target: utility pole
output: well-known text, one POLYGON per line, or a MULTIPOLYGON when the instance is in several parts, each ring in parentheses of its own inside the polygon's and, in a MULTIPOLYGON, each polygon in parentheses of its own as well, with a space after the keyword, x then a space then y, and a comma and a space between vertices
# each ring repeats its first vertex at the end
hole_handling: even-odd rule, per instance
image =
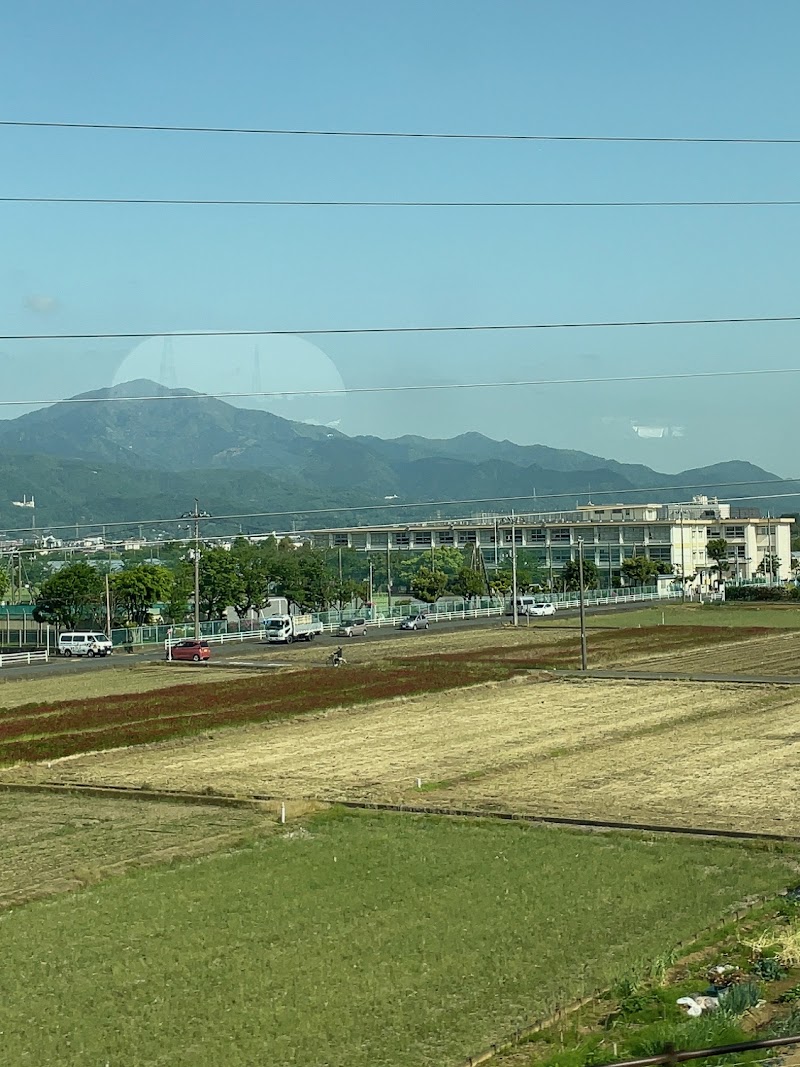
POLYGON ((387 530, 387 556, 386 560, 387 564, 387 615, 391 618, 392 605, 391 592, 392 587, 391 572, 390 547, 390 534, 387 530))
POLYGON ((512 601, 513 625, 518 627, 518 608, 517 599, 518 595, 517 584, 516 534, 516 528, 512 518, 511 532, 512 548, 512 601))
POLYGON ((195 540, 194 561, 194 635, 197 640, 200 636, 199 577, 199 520, 200 516, 199 507, 199 501, 196 497, 195 502, 194 517, 194 536, 195 540))
POLYGON ((105 589, 106 611, 106 633, 109 638, 111 638, 111 619, 110 596, 110 586, 108 573, 105 574, 105 589))
POLYGON ((341 622, 342 618, 343 602, 343 579, 342 556, 342 548, 338 547, 338 574, 339 588, 338 592, 339 612, 339 621, 341 622))
POLYGON ((686 597, 686 585, 685 562, 685 553, 684 516, 682 507, 679 512, 679 516, 681 536, 681 570, 682 592, 682 602, 685 603, 686 597))
POLYGON ((585 611, 584 578, 584 543, 583 538, 578 538, 579 552, 578 558, 579 564, 579 596, 580 618, 581 656, 581 669, 586 672, 587 666, 587 649, 586 632, 585 611))

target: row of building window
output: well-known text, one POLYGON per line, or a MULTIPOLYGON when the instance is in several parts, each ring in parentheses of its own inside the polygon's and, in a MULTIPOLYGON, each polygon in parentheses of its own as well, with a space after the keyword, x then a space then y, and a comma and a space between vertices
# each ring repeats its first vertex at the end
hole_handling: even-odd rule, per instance
MULTIPOLYGON (((640 544, 658 542, 670 544, 670 528, 665 526, 631 526, 621 527, 592 528, 583 530, 570 528, 550 528, 549 533, 549 544, 576 545, 582 537, 585 545, 602 544, 620 544, 640 544)), ((399 548, 406 547, 426 548, 432 545, 469 545, 479 543, 479 532, 481 545, 495 545, 495 531, 491 529, 471 530, 445 530, 429 531, 392 531, 392 545, 399 548)), ((513 530, 507 528, 499 531, 499 544, 506 545, 518 545, 544 545, 548 543, 547 532, 544 528, 517 528, 513 530)), ((331 534, 331 542, 334 547, 366 548, 368 534, 356 532, 331 534)), ((387 547, 387 532, 371 532, 370 543, 373 548, 387 547)))

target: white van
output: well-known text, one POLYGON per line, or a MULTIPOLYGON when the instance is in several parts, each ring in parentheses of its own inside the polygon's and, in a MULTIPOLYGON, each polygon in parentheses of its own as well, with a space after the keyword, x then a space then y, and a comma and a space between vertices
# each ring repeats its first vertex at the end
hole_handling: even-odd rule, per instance
POLYGON ((112 642, 104 633, 91 631, 61 633, 58 642, 58 653, 66 657, 77 656, 87 656, 92 658, 96 656, 106 656, 111 654, 113 650, 112 642))

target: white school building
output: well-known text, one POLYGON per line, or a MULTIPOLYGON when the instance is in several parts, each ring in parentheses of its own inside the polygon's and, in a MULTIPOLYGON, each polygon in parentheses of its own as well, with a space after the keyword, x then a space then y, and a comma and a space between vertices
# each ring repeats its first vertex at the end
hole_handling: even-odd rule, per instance
POLYGON ((575 560, 582 540, 585 559, 594 561, 602 574, 615 575, 625 559, 640 555, 667 565, 676 578, 707 587, 717 576, 715 563, 705 551, 709 540, 724 539, 728 545, 728 566, 725 578, 729 581, 743 581, 761 577, 777 557, 776 581, 791 577, 791 542, 793 519, 761 516, 753 509, 739 509, 718 500, 700 496, 686 503, 597 505, 590 502, 571 511, 534 514, 498 515, 484 514, 478 517, 399 524, 325 529, 308 532, 313 546, 326 549, 349 548, 367 552, 418 552, 446 546, 479 550, 488 568, 505 565, 512 547, 524 550, 555 578, 568 561, 575 560))

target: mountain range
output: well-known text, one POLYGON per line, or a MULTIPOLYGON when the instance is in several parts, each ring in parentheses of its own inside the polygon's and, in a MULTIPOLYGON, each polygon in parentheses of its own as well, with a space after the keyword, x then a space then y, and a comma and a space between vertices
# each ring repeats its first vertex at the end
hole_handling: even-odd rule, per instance
MULTIPOLYGON (((0 504, 0 525, 9 528, 28 526, 27 512, 11 502, 35 495, 37 528, 69 523, 136 522, 152 526, 191 509, 197 496, 202 509, 216 516, 260 513, 262 518, 242 520, 248 530, 335 525, 355 522, 348 508, 361 508, 360 521, 403 521, 430 516, 432 507, 382 509, 419 501, 472 501, 437 505, 437 515, 473 513, 485 500, 487 509, 530 510, 566 509, 591 497, 595 502, 684 500, 698 492, 723 498, 767 495, 775 475, 743 460, 735 460, 667 475, 642 465, 620 463, 583 452, 494 440, 474 432, 443 440, 410 435, 388 441, 372 436, 349 436, 328 427, 289 421, 264 411, 237 408, 221 400, 140 380, 90 393, 0 423, 0 477, 8 490, 0 504), (523 499, 493 506, 491 501, 516 497, 523 499), (146 404, 136 397, 159 397, 146 404)), ((796 490, 800 483, 783 483, 780 492, 796 490)), ((214 524, 235 531, 236 520, 214 524)))

